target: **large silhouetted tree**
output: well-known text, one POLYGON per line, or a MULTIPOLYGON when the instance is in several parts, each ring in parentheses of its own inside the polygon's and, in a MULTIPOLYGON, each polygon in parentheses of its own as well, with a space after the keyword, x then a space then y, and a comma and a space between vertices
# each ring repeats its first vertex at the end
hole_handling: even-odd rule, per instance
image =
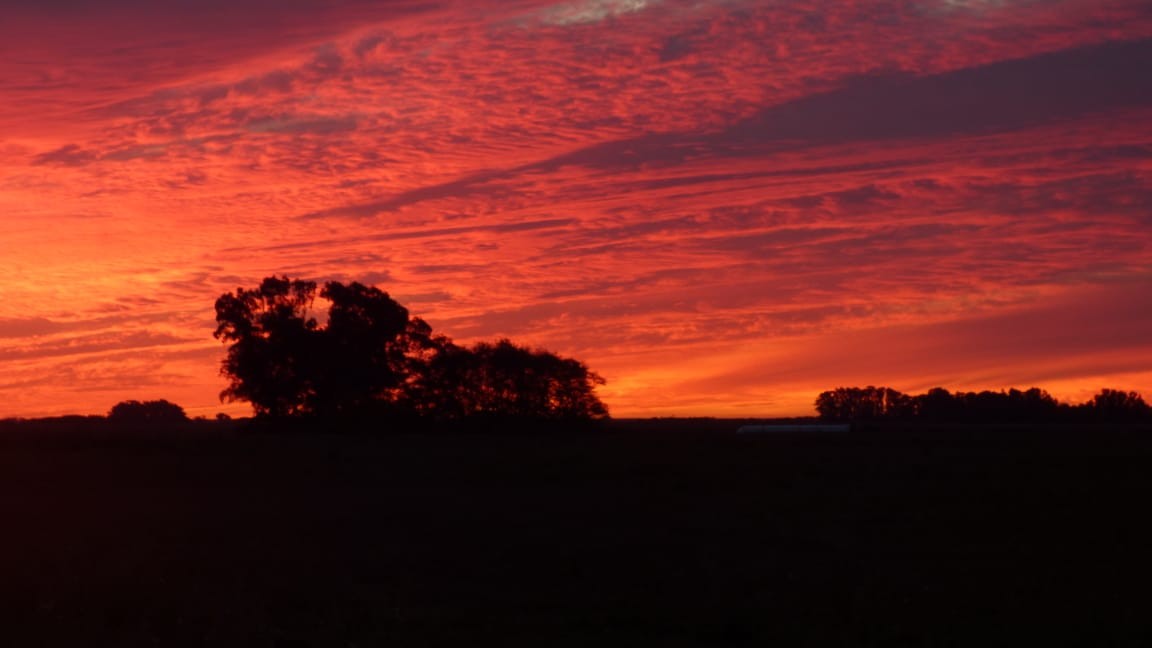
POLYGON ((318 342, 323 360, 316 373, 314 388, 308 399, 309 410, 326 415, 351 414, 382 407, 411 408, 413 386, 424 372, 428 357, 434 348, 431 329, 422 319, 410 317, 408 310, 379 289, 354 282, 347 285, 329 281, 320 295, 330 302, 327 325, 319 332, 318 342))
POLYGON ((214 336, 229 345, 221 372, 229 378, 229 386, 220 394, 225 400, 250 402, 258 415, 281 417, 304 411, 308 400, 314 389, 321 354, 317 339, 317 322, 311 313, 317 285, 310 281, 290 280, 286 277, 268 277, 254 290, 241 289, 221 296, 215 303, 217 326, 214 336))

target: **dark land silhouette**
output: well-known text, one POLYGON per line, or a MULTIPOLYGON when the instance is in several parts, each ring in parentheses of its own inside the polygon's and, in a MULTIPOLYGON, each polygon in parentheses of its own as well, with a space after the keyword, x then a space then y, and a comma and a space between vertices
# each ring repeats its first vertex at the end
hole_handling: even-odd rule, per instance
POLYGON ((0 622, 6 646, 116 645, 405 646, 497 644, 507 646, 893 646, 1144 645, 1152 637, 1143 604, 1152 574, 1152 535, 1142 513, 1152 493, 1152 425, 1002 426, 915 425, 872 434, 738 436, 729 420, 612 420, 597 434, 269 434, 264 430, 212 434, 238 422, 187 421, 192 434, 102 437, 93 442, 31 442, 0 433, 0 622))

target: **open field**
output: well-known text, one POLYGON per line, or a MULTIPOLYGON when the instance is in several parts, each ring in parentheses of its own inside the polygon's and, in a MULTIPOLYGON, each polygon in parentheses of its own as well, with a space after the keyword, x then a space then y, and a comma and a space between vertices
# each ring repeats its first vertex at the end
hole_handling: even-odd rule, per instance
POLYGON ((1152 532, 1146 519, 1152 495, 1152 428, 872 430, 845 435, 736 437, 730 423, 620 422, 601 436, 399 436, 386 438, 282 436, 33 442, 0 438, 0 646, 152 645, 369 646, 469 645, 482 641, 531 646, 882 646, 1149 645, 1152 641, 1152 532))

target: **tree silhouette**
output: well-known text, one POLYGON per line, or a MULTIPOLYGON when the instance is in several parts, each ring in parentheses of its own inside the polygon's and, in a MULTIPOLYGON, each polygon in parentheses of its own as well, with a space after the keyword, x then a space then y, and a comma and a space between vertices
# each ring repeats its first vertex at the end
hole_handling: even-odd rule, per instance
POLYGON ((221 398, 251 402, 258 416, 277 418, 302 415, 325 417, 422 417, 439 421, 460 421, 472 418, 583 421, 605 418, 608 411, 594 392, 604 381, 581 362, 541 350, 530 350, 505 339, 468 348, 454 344, 447 337, 434 335, 430 327, 380 289, 357 283, 328 282, 318 296, 330 305, 323 326, 311 315, 316 296, 316 283, 270 276, 255 290, 240 289, 222 296, 216 302, 217 338, 230 345, 221 371, 230 381, 221 398))
POLYGON ((928 420, 952 420, 956 418, 961 406, 951 392, 941 387, 936 387, 921 395, 915 397, 918 415, 928 420))
POLYGON ((410 407, 413 384, 425 370, 428 355, 434 346, 430 327, 422 320, 410 317, 409 312, 385 292, 356 282, 346 285, 336 282, 328 282, 320 295, 330 302, 327 325, 318 332, 323 360, 317 368, 314 387, 308 398, 308 410, 323 415, 352 414, 383 406, 410 407))
POLYGON ((155 423, 181 423, 189 420, 183 408, 166 400, 162 400, 144 401, 131 400, 121 402, 112 407, 108 415, 108 420, 120 423, 132 424, 155 423))
POLYGON ((519 418, 545 420, 585 420, 606 418, 607 409, 595 394, 596 387, 605 381, 577 360, 561 357, 551 352, 520 347, 505 338, 493 343, 481 342, 468 349, 453 345, 443 350, 433 361, 429 381, 433 394, 429 401, 436 403, 442 416, 461 418, 472 417, 519 418))
POLYGON ((481 398, 482 389, 478 388, 478 382, 481 371, 479 359, 469 348, 457 345, 444 337, 436 337, 435 342, 436 349, 416 383, 416 401, 419 414, 427 418, 439 421, 458 421, 475 415, 483 409, 481 398))
POLYGON ((1038 388, 1034 387, 1023 391, 1011 388, 1007 393, 1007 403, 1006 408, 1011 418, 1023 421, 1033 421, 1052 420, 1058 417, 1060 406, 1057 400, 1046 391, 1038 388))
POLYGON ((302 412, 313 389, 320 349, 315 343, 317 321, 310 314, 317 286, 314 282, 290 280, 286 277, 268 277, 254 290, 241 289, 221 296, 215 303, 217 325, 214 337, 230 344, 221 372, 229 378, 229 385, 220 396, 227 401, 250 401, 258 415, 281 417, 302 412))
POLYGON ((1138 393, 1104 389, 1089 402, 1075 406, 1060 403, 1047 392, 1035 387, 1026 390, 1010 389, 1006 391, 953 392, 937 387, 917 396, 908 396, 888 388, 869 387, 863 388, 839 388, 821 393, 816 400, 816 408, 821 418, 842 421, 869 421, 913 418, 941 422, 1005 423, 1072 421, 1138 421, 1152 418, 1152 410, 1138 393))
POLYGON ((1147 418, 1152 414, 1152 410, 1139 394, 1132 391, 1126 392, 1119 390, 1104 388, 1090 400, 1084 407, 1089 410, 1094 418, 1110 421, 1127 421, 1147 418))
POLYGON ((888 418, 901 418, 914 414, 914 401, 908 396, 891 388, 869 386, 864 388, 839 388, 821 393, 816 400, 816 409, 823 419, 844 421, 864 421, 888 418))

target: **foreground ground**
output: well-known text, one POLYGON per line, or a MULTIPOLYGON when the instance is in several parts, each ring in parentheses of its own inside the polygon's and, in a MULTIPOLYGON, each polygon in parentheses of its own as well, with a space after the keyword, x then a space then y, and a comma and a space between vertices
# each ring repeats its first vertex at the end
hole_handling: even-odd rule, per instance
POLYGON ((742 438, 701 425, 625 424, 602 436, 401 436, 389 438, 248 436, 241 438, 30 443, 0 439, 0 644, 16 646, 158 645, 343 646, 523 645, 540 646, 1013 646, 1017 645, 1140 646, 1152 643, 1149 615, 1152 537, 1146 519, 1152 495, 1152 429, 866 431, 843 435, 742 438))

